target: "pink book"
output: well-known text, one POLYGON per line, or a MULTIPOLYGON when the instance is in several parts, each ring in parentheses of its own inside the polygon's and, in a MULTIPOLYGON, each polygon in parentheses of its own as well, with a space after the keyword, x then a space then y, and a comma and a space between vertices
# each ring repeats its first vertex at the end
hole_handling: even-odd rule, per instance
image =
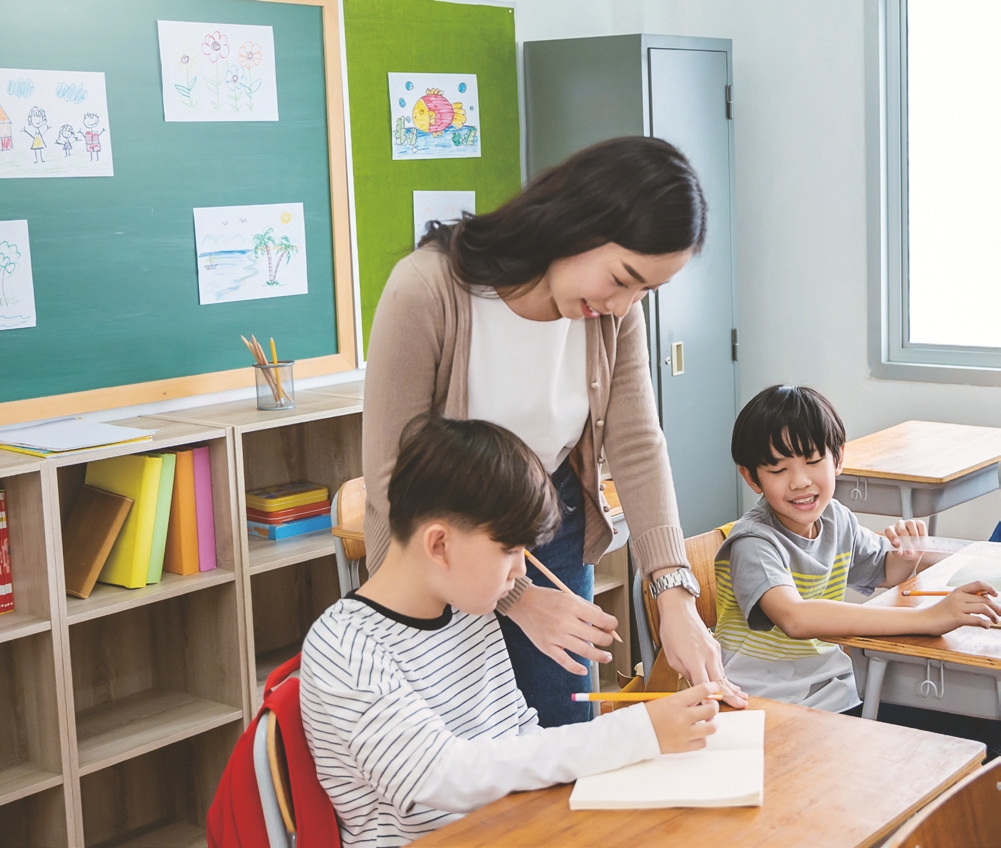
POLYGON ((202 446, 193 448, 196 518, 198 541, 199 571, 204 572, 217 568, 212 495, 212 486, 208 446, 202 446))

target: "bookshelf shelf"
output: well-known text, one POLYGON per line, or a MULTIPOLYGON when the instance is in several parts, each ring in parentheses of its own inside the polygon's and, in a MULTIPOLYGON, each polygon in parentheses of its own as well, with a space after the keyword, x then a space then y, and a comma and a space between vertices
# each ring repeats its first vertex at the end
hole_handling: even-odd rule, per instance
POLYGON ((160 583, 136 589, 128 589, 99 583, 87 599, 67 597, 67 623, 71 626, 88 620, 129 610, 144 605, 166 600, 214 586, 235 581, 235 572, 218 568, 214 570, 194 575, 182 576, 170 573, 163 573, 160 583))
POLYGON ((58 773, 32 762, 23 762, 0 768, 0 806, 13 802, 53 787, 61 785, 63 781, 62 775, 58 773))
POLYGON ((123 842, 115 842, 116 848, 203 848, 206 844, 206 833, 204 829, 188 823, 173 823, 173 824, 147 832, 123 842))
POLYGON ((255 672, 256 694, 258 702, 263 701, 263 691, 268 675, 281 664, 295 656, 301 649, 301 639, 289 644, 258 654, 255 660, 255 672))
POLYGON ((84 775, 232 722, 244 719, 242 709, 214 702, 182 692, 167 690, 149 690, 83 711, 76 716, 78 743, 79 772, 84 775))
POLYGON ((9 641, 51 630, 51 624, 49 620, 40 616, 25 612, 21 612, 15 608, 15 610, 0 616, 0 643, 9 641))
POLYGON ((250 574, 254 575, 321 557, 334 555, 335 549, 334 540, 329 529, 276 541, 260 538, 248 537, 248 544, 250 568, 250 574))

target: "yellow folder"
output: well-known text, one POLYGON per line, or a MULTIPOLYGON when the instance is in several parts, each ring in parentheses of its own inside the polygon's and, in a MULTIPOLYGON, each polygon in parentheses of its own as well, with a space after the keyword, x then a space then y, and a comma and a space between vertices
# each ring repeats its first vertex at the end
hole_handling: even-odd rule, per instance
POLYGON ((136 454, 89 462, 87 466, 85 482, 89 485, 131 498, 134 503, 98 579, 102 582, 133 588, 146 586, 152 548, 162 461, 161 457, 136 454))

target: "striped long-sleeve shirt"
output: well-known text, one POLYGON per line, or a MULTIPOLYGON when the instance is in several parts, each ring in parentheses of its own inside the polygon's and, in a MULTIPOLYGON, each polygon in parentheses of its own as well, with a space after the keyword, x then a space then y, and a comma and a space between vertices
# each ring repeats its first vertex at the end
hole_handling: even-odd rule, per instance
POLYGON ((613 712, 593 722, 543 730, 518 689, 495 615, 471 616, 448 608, 434 620, 403 617, 366 599, 351 595, 331 607, 314 623, 303 645, 301 677, 301 708, 305 732, 321 781, 337 811, 343 845, 399 846, 511 791, 539 788, 656 756, 660 747, 645 709, 634 707, 613 712))

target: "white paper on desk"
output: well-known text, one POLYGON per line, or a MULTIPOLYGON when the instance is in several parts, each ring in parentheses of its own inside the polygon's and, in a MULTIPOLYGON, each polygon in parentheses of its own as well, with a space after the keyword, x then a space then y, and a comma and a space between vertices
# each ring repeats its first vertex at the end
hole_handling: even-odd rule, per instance
POLYGON ((76 450, 142 439, 151 438, 155 430, 147 430, 85 420, 80 418, 67 418, 41 424, 0 430, 0 444, 57 452, 76 450))
POLYGON ((761 710, 744 710, 717 714, 715 721, 718 731, 707 738, 706 748, 693 752, 665 755, 618 769, 578 779, 568 801, 571 810, 598 809, 638 809, 684 807, 760 806, 763 801, 764 773, 764 738, 765 712, 761 710))
POLYGON ((950 558, 950 562, 961 562, 960 566, 946 584, 950 587, 958 587, 974 581, 982 581, 1001 591, 1001 544, 988 542, 977 542, 969 545, 959 553, 950 558))

